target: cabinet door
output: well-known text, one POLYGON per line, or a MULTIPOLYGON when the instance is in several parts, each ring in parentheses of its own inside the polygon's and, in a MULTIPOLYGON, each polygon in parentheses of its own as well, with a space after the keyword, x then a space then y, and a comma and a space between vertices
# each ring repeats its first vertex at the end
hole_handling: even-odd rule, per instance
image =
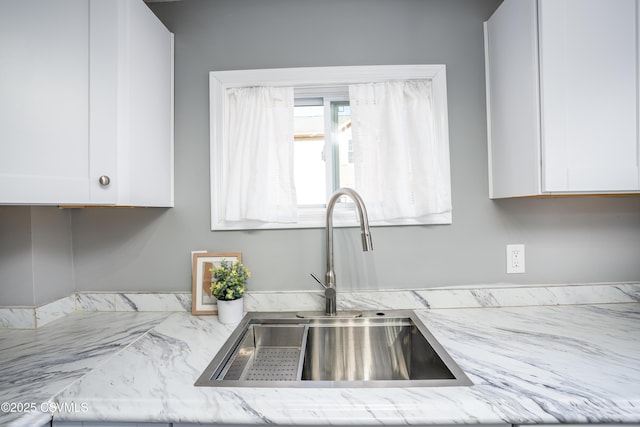
POLYGON ((638 82, 636 63, 638 56, 636 28, 637 24, 636 0, 539 0, 539 15, 540 74, 542 114, 542 192, 571 192, 575 191, 598 192, 633 191, 639 189, 638 159, 637 110, 638 82))
POLYGON ((17 0, 0 2, 0 127, 0 203, 76 203, 88 200, 90 181, 89 169, 88 114, 88 5, 86 0, 58 0, 54 2, 35 0, 17 0))
POLYGON ((497 198, 532 195, 540 193, 539 143, 540 137, 538 69, 537 54, 538 50, 536 20, 536 13, 537 4, 535 0, 504 1, 485 24, 485 49, 488 125, 489 170, 490 178, 490 198, 497 198))
POLYGON ((173 206, 173 36, 141 0, 59 0, 43 2, 39 0, 10 0, 0 2, 0 170, 0 204, 53 204, 163 206, 173 206), (109 184, 100 183, 100 177, 108 177, 109 184))
POLYGON ((90 113, 91 120, 90 133, 92 149, 90 159, 94 185, 91 190, 91 201, 95 203, 141 206, 173 206, 173 40, 171 34, 142 1, 116 0, 106 2, 102 0, 90 0, 91 29, 90 34, 90 113), (109 186, 98 186, 98 178, 103 175, 111 177, 109 186))
POLYGON ((125 112, 128 118, 126 129, 128 152, 127 176, 128 187, 125 192, 121 190, 120 199, 139 206, 173 206, 173 36, 144 3, 124 0, 127 8, 127 18, 123 24, 126 36, 126 60, 128 81, 124 84, 127 94, 125 112))

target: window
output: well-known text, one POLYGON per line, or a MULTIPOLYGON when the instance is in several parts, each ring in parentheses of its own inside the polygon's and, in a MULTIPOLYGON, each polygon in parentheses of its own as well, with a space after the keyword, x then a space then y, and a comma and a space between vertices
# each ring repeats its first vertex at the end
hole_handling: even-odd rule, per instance
POLYGON ((348 86, 334 87, 294 88, 294 164, 297 205, 303 208, 312 206, 323 207, 333 192, 342 187, 355 187, 355 182, 351 132, 351 118, 348 86))
POLYGON ((323 105, 305 105, 294 107, 294 158, 295 184, 297 196, 297 204, 302 206, 321 205, 326 198, 326 172, 324 109, 323 105))
MULTIPOLYGON (((451 222, 449 163, 445 70, 443 65, 416 65, 412 66, 336 67, 210 72, 212 230, 324 227, 325 202, 336 188, 347 186, 354 188, 363 195, 372 225, 442 224, 451 222)), ((334 224, 355 224, 355 214, 350 211, 350 203, 345 203, 335 209, 334 224)))

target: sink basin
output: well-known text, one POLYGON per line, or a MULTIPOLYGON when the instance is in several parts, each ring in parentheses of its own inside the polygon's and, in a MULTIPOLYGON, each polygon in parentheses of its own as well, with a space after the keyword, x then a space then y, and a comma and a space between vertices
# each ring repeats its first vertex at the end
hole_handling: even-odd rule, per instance
POLYGON ((314 316, 297 317, 295 313, 248 313, 196 382, 195 386, 246 387, 349 387, 464 386, 473 384, 412 311, 389 311, 385 312, 365 312, 358 318, 314 316))

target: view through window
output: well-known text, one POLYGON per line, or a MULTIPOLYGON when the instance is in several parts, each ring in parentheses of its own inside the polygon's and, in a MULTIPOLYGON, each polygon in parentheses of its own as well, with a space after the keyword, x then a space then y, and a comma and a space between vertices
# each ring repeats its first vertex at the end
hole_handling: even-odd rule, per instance
MULTIPOLYGON (((309 93, 304 97, 296 97, 294 111, 294 144, 295 182, 298 206, 324 206, 330 195, 340 187, 355 187, 353 148, 351 130, 351 114, 348 100, 336 100, 322 94, 309 93)), ((347 88, 343 88, 345 94, 339 98, 348 97, 347 88)))

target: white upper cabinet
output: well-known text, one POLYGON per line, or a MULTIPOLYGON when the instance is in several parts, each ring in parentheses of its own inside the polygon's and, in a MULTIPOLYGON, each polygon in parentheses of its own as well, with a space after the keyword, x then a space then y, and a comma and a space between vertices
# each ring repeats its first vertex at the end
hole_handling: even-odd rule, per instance
POLYGON ((0 117, 0 204, 40 204, 162 206, 173 206, 173 36, 141 0, 49 0, 0 0, 0 7, 0 117))
POLYGON ((640 191, 638 127, 639 122, 638 105, 638 5, 636 0, 505 0, 485 24, 490 191, 490 197, 497 198, 561 194, 587 194, 632 193, 640 191))
POLYGON ((1 0, 0 5, 0 108, 0 203, 51 203, 89 200, 88 87, 88 34, 88 1, 72 0, 44 2, 36 0, 1 0))

